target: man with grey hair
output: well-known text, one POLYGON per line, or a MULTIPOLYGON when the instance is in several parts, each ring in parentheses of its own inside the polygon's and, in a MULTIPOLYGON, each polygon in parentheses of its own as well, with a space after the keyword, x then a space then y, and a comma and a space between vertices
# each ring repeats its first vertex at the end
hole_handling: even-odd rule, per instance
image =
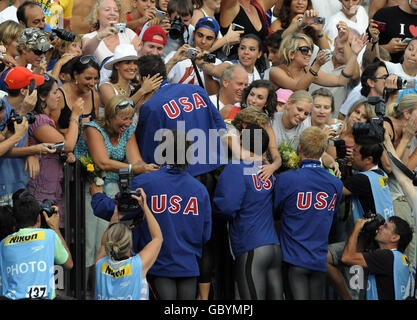
POLYGON ((220 80, 220 89, 218 93, 210 96, 210 99, 214 105, 219 111, 228 105, 236 106, 240 106, 244 89, 248 86, 248 75, 245 69, 239 65, 235 64, 227 67, 224 71, 220 80))

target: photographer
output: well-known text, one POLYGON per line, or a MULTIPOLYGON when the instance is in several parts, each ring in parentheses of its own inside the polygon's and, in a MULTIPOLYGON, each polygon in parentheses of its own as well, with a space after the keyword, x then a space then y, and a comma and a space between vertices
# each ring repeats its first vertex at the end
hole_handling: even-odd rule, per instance
MULTIPOLYGON (((368 123, 362 125, 362 129, 354 126, 353 134, 355 139, 355 143, 352 154, 352 168, 360 172, 348 178, 344 181, 343 195, 352 195, 352 217, 354 222, 358 219, 363 219, 369 212, 379 214, 386 220, 394 215, 392 200, 389 187, 387 183, 388 175, 377 166, 383 152, 383 147, 379 142, 381 137, 375 137, 380 133, 366 131, 363 126, 369 128, 372 124, 368 123)), ((354 290, 349 293, 341 273, 337 268, 339 264, 344 245, 344 241, 329 245, 327 274, 331 284, 335 289, 337 294, 343 299, 351 299, 353 294, 357 300, 358 292, 354 290)))
POLYGON ((97 300, 119 299, 120 300, 148 300, 148 286, 146 280, 146 275, 148 271, 154 263, 160 251, 163 240, 161 230, 158 223, 149 208, 146 201, 146 195, 142 188, 138 188, 136 191, 139 196, 131 195, 139 204, 145 215, 149 230, 152 239, 138 254, 132 255, 133 243, 132 232, 126 224, 119 222, 119 213, 116 206, 108 227, 102 237, 102 245, 96 258, 96 275, 95 298, 97 300), (128 286, 124 285, 126 281, 130 284, 128 286), (128 270, 132 271, 130 273, 124 272, 128 270))
POLYGON ((369 271, 366 294, 366 300, 405 300, 411 293, 406 289, 409 282, 412 278, 409 270, 408 259, 403 253, 408 244, 411 240, 413 231, 408 223, 399 217, 393 216, 386 222, 377 229, 377 233, 374 239, 378 244, 378 250, 370 252, 364 252, 358 248, 358 237, 368 220, 362 219, 358 219, 355 224, 354 229, 344 249, 342 257, 342 262, 346 264, 360 266, 367 269, 369 271))
MULTIPOLYGON (((24 138, 27 133, 28 127, 28 123, 25 117, 21 123, 14 122, 14 132, 10 135, 3 135, 3 132, 0 132, 0 157, 2 156, 15 146, 18 142, 24 138)), ((0 124, 4 118, 5 108, 3 100, 0 100, 0 124)))
MULTIPOLYGON (((193 38, 194 46, 187 46, 187 50, 182 57, 183 60, 177 62, 170 71, 167 76, 169 82, 173 83, 198 84, 206 89, 209 93, 212 91, 217 92, 217 85, 214 83, 214 90, 210 90, 213 84, 208 82, 216 81, 209 76, 205 74, 196 60, 197 56, 200 57, 204 53, 208 52, 218 37, 220 27, 218 23, 214 18, 208 17, 204 17, 198 21, 193 32, 193 38), (195 69, 195 68, 197 67, 198 76, 195 69)), ((165 59, 166 64, 173 56, 175 52, 171 52, 165 59)), ((221 64, 223 62, 213 56, 215 65, 221 64)))
POLYGON ((2 240, 0 247, 0 265, 2 285, 2 290, 1 295, 9 299, 55 299, 54 264, 60 264, 66 269, 71 269, 73 265, 71 254, 59 230, 59 217, 58 208, 53 206, 55 213, 49 216, 32 195, 27 192, 22 192, 14 203, 14 214, 19 230, 2 240), (50 229, 40 228, 43 217, 50 229))
MULTIPOLYGON (((28 177, 27 170, 31 177, 35 177, 39 172, 39 162, 36 156, 43 154, 53 153, 56 151, 47 147, 51 143, 44 143, 28 146, 28 136, 26 133, 12 148, 0 157, 0 203, 11 205, 11 195, 19 189, 26 187, 28 177)), ((35 85, 41 85, 44 81, 44 77, 34 74, 25 67, 15 67, 10 69, 5 78, 8 95, 2 99, 4 107, 4 115, 0 127, 3 136, 7 138, 13 133, 16 124, 23 123, 23 119, 28 120, 29 124, 34 122, 34 115, 30 112, 34 107, 36 102, 37 94, 36 89, 29 95, 29 87, 31 80, 35 80, 35 85)))

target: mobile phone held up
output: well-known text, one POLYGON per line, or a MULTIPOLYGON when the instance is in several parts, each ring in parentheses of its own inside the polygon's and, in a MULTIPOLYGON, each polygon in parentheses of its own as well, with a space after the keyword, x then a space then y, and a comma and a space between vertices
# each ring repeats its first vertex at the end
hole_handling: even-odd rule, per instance
POLYGON ((58 152, 62 152, 64 150, 65 146, 65 142, 61 142, 50 146, 47 147, 50 149, 55 149, 57 153, 58 152))
POLYGON ((35 89, 36 87, 36 81, 35 79, 31 79, 30 81, 29 88, 29 95, 31 95, 35 89))

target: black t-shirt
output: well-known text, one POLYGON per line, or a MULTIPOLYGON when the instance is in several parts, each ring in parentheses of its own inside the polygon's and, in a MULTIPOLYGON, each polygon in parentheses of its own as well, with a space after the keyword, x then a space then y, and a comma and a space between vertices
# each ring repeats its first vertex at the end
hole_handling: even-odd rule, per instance
MULTIPOLYGON (((380 32, 379 39, 379 44, 383 45, 388 43, 393 38, 410 38, 417 37, 417 15, 410 14, 405 12, 398 7, 400 6, 395 6, 393 7, 386 7, 382 8, 375 13, 373 17, 374 20, 384 22, 386 23, 386 28, 384 32, 380 32)), ((399 63, 402 56, 404 52, 397 53, 391 54, 391 61, 395 63, 399 63)))
MULTIPOLYGON (((365 214, 369 212, 375 213, 376 211, 372 189, 368 177, 363 174, 359 173, 349 177, 343 182, 345 188, 349 190, 352 194, 358 198, 365 214)), ((373 170, 373 171, 382 176, 384 176, 384 172, 381 169, 373 170)))
POLYGON ((395 300, 394 282, 393 273, 394 255, 392 251, 388 249, 380 249, 373 252, 364 252, 363 255, 365 260, 367 264, 369 273, 375 275, 376 284, 378 293, 378 300, 395 300))

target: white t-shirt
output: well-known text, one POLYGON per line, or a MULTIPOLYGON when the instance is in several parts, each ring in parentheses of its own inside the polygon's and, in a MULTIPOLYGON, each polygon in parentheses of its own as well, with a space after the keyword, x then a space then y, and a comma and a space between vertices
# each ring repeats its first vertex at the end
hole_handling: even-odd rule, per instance
MULTIPOLYGON (((174 67, 170 71, 167 76, 168 82, 173 83, 177 83, 192 84, 199 85, 198 79, 195 73, 194 67, 190 59, 186 59, 176 63, 174 67)), ((205 84, 204 75, 203 70, 198 67, 197 68, 204 86, 205 84)), ((214 65, 222 64, 222 61, 216 58, 214 65)), ((217 77, 212 79, 218 81, 217 77)), ((172 54, 171 55, 166 58, 171 58, 172 54)))
POLYGON ((350 29, 354 29, 361 35, 366 32, 369 22, 368 14, 367 13, 363 6, 359 6, 356 15, 352 19, 348 19, 345 14, 341 10, 329 18, 326 22, 324 28, 324 33, 328 40, 332 50, 334 49, 334 39, 337 37, 338 33, 336 26, 340 21, 344 21, 350 29))
POLYGON ((13 5, 11 5, 0 12, 0 23, 2 23, 8 20, 10 20, 14 21, 18 23, 20 21, 18 21, 16 13, 17 13, 17 7, 16 7, 13 5))
MULTIPOLYGON (((220 111, 225 105, 218 99, 218 95, 216 94, 209 96, 210 99, 214 106, 220 111)), ((234 103, 234 106, 236 106, 240 107, 240 103, 236 102, 238 103, 234 103)))
POLYGON ((389 61, 384 61, 388 71, 388 73, 397 75, 398 76, 409 81, 416 80, 417 80, 417 76, 413 77, 408 75, 405 73, 401 63, 393 63, 389 61))
POLYGON ((324 17, 325 17, 327 21, 328 19, 342 9, 342 6, 339 0, 312 0, 313 9, 319 12, 319 16, 324 17))
MULTIPOLYGON (((100 42, 93 54, 96 57, 99 64, 100 65, 105 58, 113 55, 115 53, 109 50, 109 49, 104 42, 105 41, 100 41, 100 42)), ((132 29, 126 28, 124 33, 118 33, 119 39, 120 44, 131 44, 133 39, 135 38, 136 34, 132 29)), ((97 36, 97 31, 93 31, 93 32, 84 35, 82 39, 91 39, 97 36)))

